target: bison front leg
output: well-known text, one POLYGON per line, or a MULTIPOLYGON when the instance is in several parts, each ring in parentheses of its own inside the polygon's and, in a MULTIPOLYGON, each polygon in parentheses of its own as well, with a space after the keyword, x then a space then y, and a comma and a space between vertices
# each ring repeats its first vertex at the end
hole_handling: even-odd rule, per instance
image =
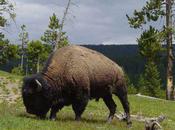
POLYGON ((88 98, 82 98, 84 99, 79 100, 81 99, 75 99, 73 103, 72 102, 72 107, 75 113, 75 119, 76 121, 80 121, 81 120, 81 116, 84 111, 86 106, 87 106, 88 100, 88 98))
POLYGON ((108 95, 104 97, 103 96, 103 101, 104 101, 110 112, 109 115, 107 122, 108 120, 109 124, 112 120, 116 111, 116 105, 113 99, 112 100, 112 95, 108 95))
POLYGON ((60 110, 61 110, 63 106, 61 105, 62 106, 58 105, 55 105, 51 107, 50 118, 50 120, 56 120, 56 113, 60 110))

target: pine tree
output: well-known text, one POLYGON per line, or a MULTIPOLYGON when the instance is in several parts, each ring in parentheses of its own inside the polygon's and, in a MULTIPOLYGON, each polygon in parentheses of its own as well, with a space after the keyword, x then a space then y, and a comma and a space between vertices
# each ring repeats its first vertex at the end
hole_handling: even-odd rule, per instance
POLYGON ((151 25, 149 29, 150 30, 145 30, 138 40, 139 52, 143 58, 145 58, 146 61, 145 68, 144 72, 141 78, 140 79, 139 84, 143 83, 141 84, 144 85, 139 87, 144 87, 139 89, 146 94, 152 96, 156 96, 156 98, 159 94, 160 88, 161 90, 161 85, 160 74, 158 70, 158 68, 156 64, 158 60, 160 57, 160 55, 163 50, 161 43, 161 38, 159 34, 159 31, 154 28, 151 25))
POLYGON ((145 85, 146 92, 148 95, 158 97, 159 95, 160 90, 161 92, 161 83, 160 74, 159 72, 156 64, 152 62, 148 62, 145 66, 144 77, 145 83, 144 87, 145 85))
MULTIPOLYGON (((61 27, 60 22, 59 24, 59 19, 57 17, 55 13, 53 13, 53 14, 50 18, 50 22, 48 26, 48 28, 44 33, 44 34, 41 38, 41 40, 45 42, 50 45, 51 45, 52 49, 52 51, 55 47, 57 43, 58 33, 61 27)), ((58 42, 59 48, 64 46, 67 45, 68 45, 68 37, 67 37, 65 32, 62 32, 61 35, 61 39, 59 44, 58 42)))
POLYGON ((161 44, 162 36, 160 32, 156 29, 154 27, 150 26, 148 30, 146 30, 141 34, 140 38, 137 39, 139 50, 140 55, 144 57, 145 58, 147 62, 154 62, 160 58, 160 53, 164 50, 161 44))

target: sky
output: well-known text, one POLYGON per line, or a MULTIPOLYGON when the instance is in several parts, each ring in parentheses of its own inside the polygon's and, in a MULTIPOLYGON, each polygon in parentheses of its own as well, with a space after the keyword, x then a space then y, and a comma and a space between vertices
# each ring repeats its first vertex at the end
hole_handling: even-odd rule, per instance
MULTIPOLYGON (((68 16, 65 23, 64 30, 66 32, 70 42, 74 44, 106 44, 104 45, 113 44, 137 44, 136 40, 139 35, 140 31, 130 28, 126 16, 126 14, 132 15, 134 9, 141 9, 144 4, 145 4, 146 0, 72 0, 73 3, 71 4, 68 16)), ((49 22, 49 17, 55 12, 59 19, 61 19, 63 15, 64 10, 68 0, 10 0, 15 4, 16 20, 16 25, 13 21, 11 24, 6 30, 6 35, 12 42, 16 43, 20 42, 18 37, 20 30, 20 26, 24 24, 26 25, 30 40, 35 40, 39 39, 44 33, 48 26, 49 22)))

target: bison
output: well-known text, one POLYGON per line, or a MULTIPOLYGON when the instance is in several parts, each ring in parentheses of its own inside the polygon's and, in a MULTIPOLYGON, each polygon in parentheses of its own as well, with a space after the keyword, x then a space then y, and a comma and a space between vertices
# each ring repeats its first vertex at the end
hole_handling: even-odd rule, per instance
POLYGON ((127 94, 127 90, 125 78, 124 73, 121 67, 102 54, 98 52, 86 48, 81 46, 71 45, 57 50, 51 54, 45 66, 41 72, 30 77, 24 79, 22 90, 23 103, 24 103, 27 113, 34 114, 41 118, 45 118, 48 111, 51 109, 50 115, 50 119, 55 120, 57 112, 63 108, 64 106, 71 105, 75 114, 75 119, 80 120, 83 112, 87 104, 90 99, 97 99, 102 98, 104 102, 110 111, 108 119, 109 123, 112 120, 116 111, 116 105, 111 95, 114 94, 118 97, 122 104, 126 115, 127 124, 131 124, 129 104, 127 94))

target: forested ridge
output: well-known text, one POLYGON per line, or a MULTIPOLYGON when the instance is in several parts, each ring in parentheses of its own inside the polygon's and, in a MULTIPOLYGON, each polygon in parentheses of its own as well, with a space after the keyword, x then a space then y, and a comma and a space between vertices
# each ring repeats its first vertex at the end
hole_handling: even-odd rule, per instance
MULTIPOLYGON (((138 46, 136 45, 81 45, 83 46, 97 51, 100 52, 117 63, 118 64, 123 67, 123 68, 131 80, 132 84, 136 84, 139 76, 144 70, 144 66, 145 62, 143 58, 144 57, 141 57, 139 53, 138 46)), ((165 54, 164 52, 161 56, 159 64, 159 70, 161 75, 162 83, 165 84, 165 75, 164 75, 166 72, 166 63, 165 54)), ((8 63, 0 66, 0 69, 3 70, 10 72, 13 67, 18 64, 19 64, 20 61, 12 60, 11 59, 8 63)), ((175 48, 175 45, 174 46, 175 48)), ((175 74, 175 71, 174 72, 175 74)))

